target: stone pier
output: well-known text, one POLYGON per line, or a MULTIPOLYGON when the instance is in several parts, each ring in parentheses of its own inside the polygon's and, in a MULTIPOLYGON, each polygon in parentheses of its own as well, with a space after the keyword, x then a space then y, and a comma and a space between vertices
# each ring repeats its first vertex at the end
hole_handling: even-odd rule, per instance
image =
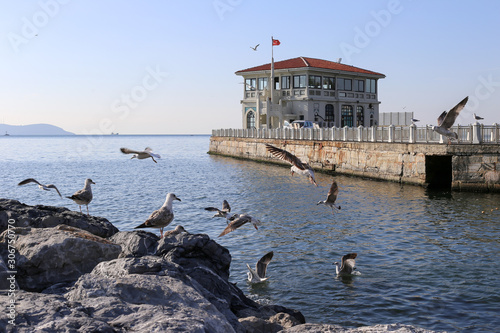
POLYGON ((316 171, 330 173, 344 174, 418 185, 433 188, 450 188, 454 190, 490 192, 500 192, 500 144, 442 144, 359 142, 269 139, 228 137, 211 136, 210 141, 209 154, 219 155, 271 163, 284 164, 281 160, 272 157, 264 147, 268 143, 289 151, 310 164, 316 171))

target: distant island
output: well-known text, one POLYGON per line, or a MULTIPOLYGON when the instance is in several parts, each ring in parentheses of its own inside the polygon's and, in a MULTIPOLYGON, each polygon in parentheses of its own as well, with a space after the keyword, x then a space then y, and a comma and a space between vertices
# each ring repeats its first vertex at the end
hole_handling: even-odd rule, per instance
POLYGON ((74 133, 66 131, 59 127, 53 125, 47 124, 42 124, 20 125, 14 125, 0 124, 0 136, 14 136, 45 135, 49 136, 58 135, 75 135, 74 133))

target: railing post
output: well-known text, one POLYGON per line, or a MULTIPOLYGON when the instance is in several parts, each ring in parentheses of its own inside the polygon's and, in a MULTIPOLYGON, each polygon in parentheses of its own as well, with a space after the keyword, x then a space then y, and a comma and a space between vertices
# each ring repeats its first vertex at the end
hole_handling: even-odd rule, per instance
POLYGON ((347 126, 345 126, 342 128, 343 134, 342 141, 347 141, 347 126))
POLYGON ((388 142, 392 143, 393 141, 394 143, 394 134, 395 126, 391 124, 389 127, 388 138, 388 142))
POLYGON ((475 122, 472 127, 473 140, 472 143, 474 144, 478 144, 482 143, 482 138, 481 127, 479 123, 477 122, 475 122))
POLYGON ((416 135, 415 137, 416 131, 416 126, 413 122, 409 127, 409 143, 415 143, 416 141, 416 135))

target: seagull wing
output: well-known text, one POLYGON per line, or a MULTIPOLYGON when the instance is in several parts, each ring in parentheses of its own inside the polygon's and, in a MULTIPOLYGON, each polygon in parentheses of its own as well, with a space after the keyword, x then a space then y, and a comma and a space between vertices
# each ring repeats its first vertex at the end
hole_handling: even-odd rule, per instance
POLYGON ((210 211, 216 211, 220 213, 221 212, 218 208, 214 207, 206 207, 205 210, 210 211))
POLYGON ((125 154, 137 154, 144 153, 143 151, 139 151, 126 148, 120 148, 120 151, 125 154))
POLYGON ((327 203, 328 202, 334 203, 335 202, 339 191, 338 186, 335 180, 334 180, 328 193, 327 199, 327 203))
POLYGON ((267 267, 270 261, 272 260, 273 256, 273 251, 271 251, 263 256, 257 263, 256 266, 257 275, 261 278, 265 278, 266 274, 267 267))
POLYGON ((229 224, 218 237, 221 237, 235 230, 245 224, 249 222, 250 222, 251 218, 248 216, 243 215, 236 218, 230 223, 229 224))
POLYGON ((24 180, 19 183, 18 182, 18 186, 27 184, 33 182, 41 186, 44 186, 41 184, 36 180, 32 178, 29 178, 24 180))
POLYGON ((51 184, 46 185, 47 188, 51 188, 55 189, 61 198, 62 198, 62 196, 60 192, 55 185, 51 184))
POLYGON ((438 125, 442 127, 448 129, 452 127, 456 119, 461 111, 465 106, 468 100, 468 97, 465 97, 465 98, 449 111, 448 111, 443 120, 441 124, 439 124, 439 117, 438 120, 438 125))
POLYGON ((304 170, 308 169, 307 164, 303 163, 300 159, 293 154, 285 150, 276 147, 269 144, 266 144, 266 149, 274 156, 288 162, 293 165, 302 170, 304 170))
POLYGON ((225 199, 223 202, 222 209, 222 211, 229 212, 231 211, 231 208, 229 204, 225 199))
POLYGON ((340 270, 341 272, 344 271, 350 274, 352 272, 354 265, 354 260, 357 256, 357 254, 355 253, 350 253, 343 256, 341 262, 341 266, 340 270))
POLYGON ((441 125, 443 122, 447 114, 447 111, 443 111, 440 116, 439 116, 437 120, 438 126, 442 126, 441 125))

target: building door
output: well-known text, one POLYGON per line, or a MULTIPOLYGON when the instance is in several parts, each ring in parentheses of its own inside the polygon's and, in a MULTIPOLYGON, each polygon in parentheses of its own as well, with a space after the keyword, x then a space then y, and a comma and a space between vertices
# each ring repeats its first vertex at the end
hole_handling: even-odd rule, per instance
POLYGON ((247 124, 246 128, 251 129, 256 127, 255 113, 252 108, 251 110, 247 112, 246 124, 247 124))
POLYGON ((353 127, 353 106, 349 105, 342 105, 341 112, 341 127, 345 127, 345 126, 349 127, 353 127))
POLYGON ((334 106, 331 104, 326 104, 325 109, 325 121, 329 123, 333 123, 335 122, 334 111, 334 106))

